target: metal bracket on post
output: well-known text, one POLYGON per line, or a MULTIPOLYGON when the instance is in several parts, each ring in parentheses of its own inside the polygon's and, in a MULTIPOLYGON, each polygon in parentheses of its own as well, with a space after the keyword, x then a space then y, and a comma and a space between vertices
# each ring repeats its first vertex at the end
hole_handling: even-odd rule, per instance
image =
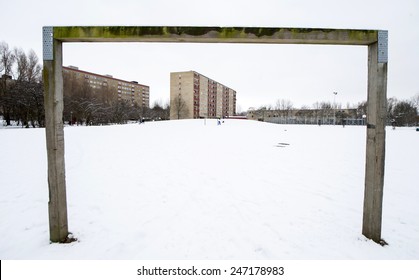
POLYGON ((388 31, 386 30, 378 30, 378 63, 387 63, 388 61, 388 31))
POLYGON ((53 27, 49 26, 45 26, 47 27, 43 27, 43 60, 51 61, 54 59, 53 56, 53 27))

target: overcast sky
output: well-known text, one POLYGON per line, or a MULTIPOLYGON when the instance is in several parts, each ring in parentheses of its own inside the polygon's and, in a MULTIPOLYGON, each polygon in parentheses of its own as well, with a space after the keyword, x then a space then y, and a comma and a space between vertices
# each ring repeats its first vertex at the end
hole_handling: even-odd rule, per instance
MULTIPOLYGON (((100 25, 215 26, 307 27, 314 28, 380 29, 389 31, 389 51, 388 96, 400 99, 409 99, 419 92, 419 0, 413 0, 275 0, 182 0, 178 1, 162 0, 74 0, 70 1, 52 0, 0 0, 1 14, 0 41, 5 41, 11 47, 21 47, 26 51, 33 49, 42 61, 42 26, 100 25)), ((257 45, 235 44, 179 44, 133 43, 116 44, 68 43, 64 45, 64 66, 75 65, 82 70, 111 75, 124 80, 134 80, 150 86, 151 104, 156 100, 167 101, 169 97, 169 72, 195 70, 237 91, 238 110, 274 104, 279 99, 290 99, 297 108, 303 105, 311 106, 317 101, 334 101, 333 92, 337 92, 336 101, 344 106, 366 100, 367 82, 367 47, 310 45, 257 45)))

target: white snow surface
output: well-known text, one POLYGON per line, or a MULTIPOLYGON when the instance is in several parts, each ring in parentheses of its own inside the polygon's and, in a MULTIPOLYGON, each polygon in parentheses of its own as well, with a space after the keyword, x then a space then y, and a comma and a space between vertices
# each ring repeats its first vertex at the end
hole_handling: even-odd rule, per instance
POLYGON ((390 245, 382 247, 361 235, 364 185, 366 128, 358 126, 309 126, 280 125, 241 120, 227 120, 219 127, 214 120, 181 120, 96 127, 65 127, 65 152, 69 230, 79 241, 68 244, 54 244, 49 242, 47 164, 44 129, 0 129, 0 259, 145 259, 154 260, 175 259, 182 260, 284 259, 297 260, 362 259, 385 259, 394 260, 419 259, 419 133, 413 128, 387 129, 386 160, 383 212, 382 236, 390 245))

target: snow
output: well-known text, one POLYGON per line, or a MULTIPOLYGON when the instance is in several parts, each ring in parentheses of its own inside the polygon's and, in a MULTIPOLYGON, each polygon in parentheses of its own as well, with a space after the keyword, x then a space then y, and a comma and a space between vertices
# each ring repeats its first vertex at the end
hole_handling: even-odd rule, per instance
POLYGON ((65 127, 67 194, 69 229, 79 241, 69 244, 53 244, 49 243, 47 166, 44 129, 0 129, 0 180, 0 259, 87 259, 210 260, 280 259, 299 260, 360 259, 419 260, 419 181, 416 174, 419 169, 418 132, 413 128, 387 129, 386 163, 382 236, 390 245, 383 247, 367 239, 361 233, 365 166, 365 127, 353 126, 306 126, 280 125, 241 120, 227 120, 219 127, 214 120, 183 120, 97 127, 65 127))

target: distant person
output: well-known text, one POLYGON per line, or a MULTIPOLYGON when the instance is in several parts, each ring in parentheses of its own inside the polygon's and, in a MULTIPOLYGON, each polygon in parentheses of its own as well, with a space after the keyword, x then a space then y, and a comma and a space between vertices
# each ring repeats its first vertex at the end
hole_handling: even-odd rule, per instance
POLYGON ((219 117, 217 120, 217 125, 221 125, 221 121, 219 117))
POLYGON ((394 119, 392 119, 391 122, 393 130, 396 128, 396 120, 394 119))

